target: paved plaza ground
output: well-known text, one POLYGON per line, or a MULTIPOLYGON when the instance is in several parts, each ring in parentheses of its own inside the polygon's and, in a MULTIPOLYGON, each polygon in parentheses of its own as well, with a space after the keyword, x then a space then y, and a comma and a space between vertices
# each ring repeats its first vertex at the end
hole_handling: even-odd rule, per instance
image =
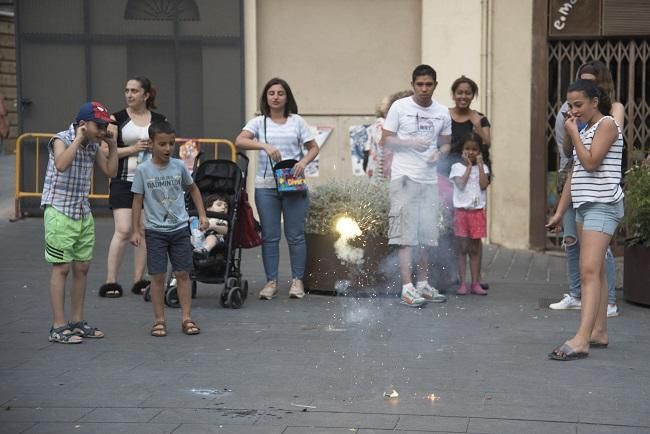
MULTIPOLYGON (((223 309, 217 303, 220 286, 199 284, 193 312, 201 327, 201 335, 189 337, 181 334, 179 310, 167 309, 169 337, 151 338, 152 306, 130 292, 120 299, 102 299, 96 294, 105 274, 107 246, 113 229, 111 218, 97 218, 96 256, 89 275, 85 317, 105 331, 107 338, 76 345, 48 344, 47 335, 51 319, 48 298, 49 268, 43 260, 42 219, 30 218, 13 223, 7 220, 13 210, 11 157, 0 157, 0 236, 2 296, 0 304, 0 433, 357 433, 361 434, 398 433, 650 433, 650 309, 626 303, 618 290, 621 317, 610 319, 610 347, 592 350, 588 359, 566 363, 549 361, 546 354, 576 331, 579 311, 551 311, 547 306, 565 293, 565 260, 562 256, 486 246, 483 271, 490 286, 488 297, 450 295, 448 302, 414 310, 400 305, 396 297, 335 297, 309 294, 304 300, 287 299, 289 268, 284 245, 281 267, 282 290, 279 297, 269 302, 250 297, 241 310, 223 309), (396 389, 400 397, 385 400, 383 392, 396 389)), ((264 282, 259 248, 245 251, 242 268, 254 295, 264 282)), ((130 254, 121 273, 126 287, 131 271, 130 254)))

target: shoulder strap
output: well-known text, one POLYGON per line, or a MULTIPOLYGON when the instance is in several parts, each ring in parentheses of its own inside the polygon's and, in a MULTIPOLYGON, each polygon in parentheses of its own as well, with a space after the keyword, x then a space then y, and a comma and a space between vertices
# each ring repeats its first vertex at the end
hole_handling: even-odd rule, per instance
POLYGON ((130 118, 126 110, 127 109, 124 109, 117 112, 113 113, 113 115, 120 128, 127 122, 131 119, 130 118))

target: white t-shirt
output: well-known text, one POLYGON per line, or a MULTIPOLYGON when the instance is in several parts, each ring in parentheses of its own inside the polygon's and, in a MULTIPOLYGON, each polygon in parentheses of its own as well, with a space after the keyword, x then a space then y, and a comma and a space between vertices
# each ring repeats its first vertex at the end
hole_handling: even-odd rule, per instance
MULTIPOLYGON (((278 124, 266 116, 266 127, 264 121, 264 116, 258 116, 252 119, 244 126, 243 130, 251 132, 258 141, 270 144, 278 149, 281 154, 282 160, 291 159, 300 160, 304 154, 304 144, 316 138, 306 122, 301 116, 295 114, 291 114, 284 124, 278 124)), ((275 181, 267 153, 260 149, 258 156, 258 163, 256 175, 256 188, 276 188, 275 181)))
MULTIPOLYGON (((472 166, 468 180, 463 190, 454 182, 453 203, 454 208, 473 209, 483 209, 486 205, 486 192, 480 188, 480 175, 478 165, 472 166)), ((467 167, 462 163, 456 163, 452 165, 449 177, 451 179, 458 177, 462 177, 465 173, 467 167)), ((483 168, 486 175, 490 173, 487 165, 483 164, 483 168)))
MULTIPOLYGON (((150 124, 143 126, 138 126, 130 119, 122 128, 122 141, 126 147, 134 145, 137 141, 149 139, 148 130, 150 124)), ((128 171, 126 180, 132 182, 134 178, 135 171, 139 163, 142 163, 143 156, 138 153, 137 154, 131 155, 127 157, 128 171)))
POLYGON ((405 176, 418 183, 437 184, 437 173, 436 164, 429 162, 434 153, 438 151, 439 136, 451 135, 451 120, 448 108, 433 100, 431 105, 427 107, 420 106, 410 97, 405 97, 394 102, 390 108, 383 126, 383 129, 393 133, 400 139, 425 138, 429 143, 429 148, 424 151, 419 151, 414 148, 397 146, 393 148, 394 153, 391 171, 391 179, 397 179, 405 176))

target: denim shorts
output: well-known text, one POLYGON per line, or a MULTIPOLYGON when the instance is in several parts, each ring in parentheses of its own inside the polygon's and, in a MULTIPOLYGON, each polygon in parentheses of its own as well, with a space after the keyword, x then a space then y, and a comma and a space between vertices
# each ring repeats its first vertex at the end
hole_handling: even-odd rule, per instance
POLYGON ((582 231, 586 230, 606 233, 612 237, 615 233, 619 223, 624 214, 624 207, 623 200, 613 203, 599 203, 593 202, 582 204, 576 211, 576 223, 582 226, 582 231))
POLYGON ((149 274, 165 273, 167 270, 168 257, 172 265, 172 271, 185 271, 190 272, 193 268, 192 251, 189 227, 184 228, 171 232, 164 232, 152 230, 145 230, 145 235, 147 255, 147 265, 149 274))

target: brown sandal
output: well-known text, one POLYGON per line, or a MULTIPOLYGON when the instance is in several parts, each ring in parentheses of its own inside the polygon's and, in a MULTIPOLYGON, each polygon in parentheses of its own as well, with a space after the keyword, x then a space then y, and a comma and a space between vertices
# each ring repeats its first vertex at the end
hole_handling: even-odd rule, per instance
POLYGON ((195 321, 191 319, 188 319, 182 322, 182 332, 187 335, 197 335, 200 333, 200 329, 195 321))
POLYGON ((167 336, 166 324, 165 321, 155 321, 152 327, 150 332, 152 336, 157 337, 163 337, 167 336))

